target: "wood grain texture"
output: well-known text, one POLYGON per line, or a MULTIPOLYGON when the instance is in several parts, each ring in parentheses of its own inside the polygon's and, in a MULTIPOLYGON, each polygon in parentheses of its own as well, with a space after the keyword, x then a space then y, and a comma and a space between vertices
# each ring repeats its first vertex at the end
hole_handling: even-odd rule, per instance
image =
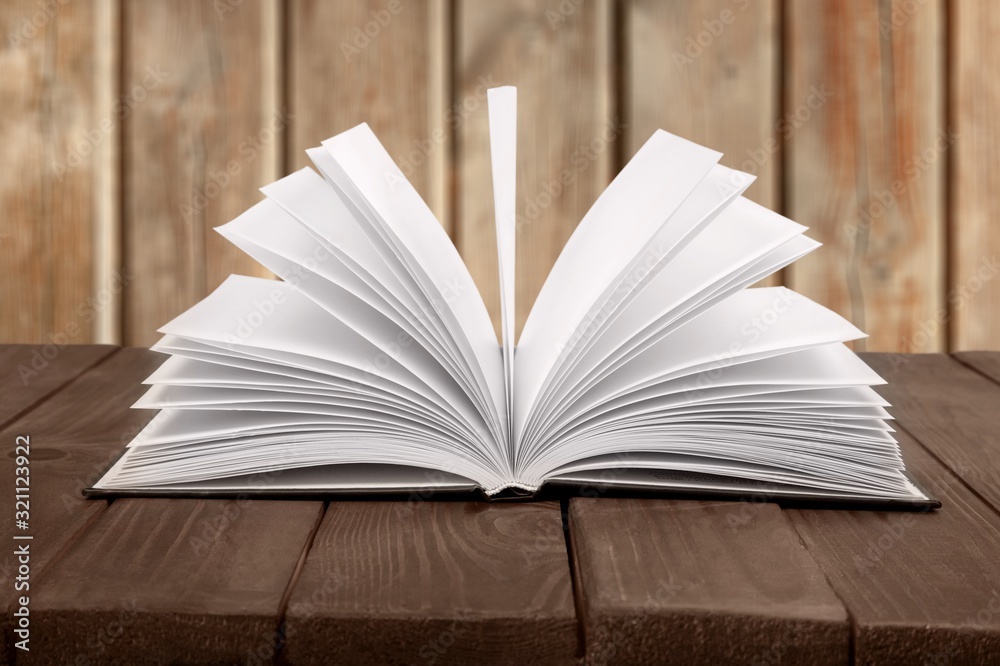
POLYGON ((408 502, 331 502, 288 603, 286 659, 292 664, 348 663, 353 664, 416 663, 453 664, 575 664, 577 636, 569 568, 559 506, 553 503, 503 504, 423 501, 418 497, 408 502))
POLYGON ((995 352, 975 351, 962 351, 953 353, 952 357, 969 367, 988 377, 994 381, 1000 384, 1000 353, 995 352))
POLYGON ((264 197, 256 190, 276 178, 288 117, 278 106, 276 1, 199 3, 178 1, 150 3, 125 0, 122 8, 125 43, 123 82, 124 116, 123 176, 124 188, 124 260, 130 282, 125 292, 125 342, 131 345, 149 345, 158 338, 155 330, 205 296, 231 273, 267 276, 269 272, 213 231, 264 197))
POLYGON ((896 433, 908 468, 922 487, 943 502, 940 510, 923 513, 859 511, 784 510, 848 611, 854 625, 854 664, 876 666, 910 663, 931 664, 996 664, 1000 658, 1000 569, 997 565, 997 554, 1000 550, 1000 517, 905 432, 896 433))
POLYGON ((8 425, 10 421, 44 400, 50 395, 91 367, 101 362, 116 350, 114 346, 96 345, 74 345, 60 348, 54 345, 2 345, 0 349, 0 428, 8 425))
POLYGON ((893 405, 891 412, 903 428, 918 440, 987 502, 1000 512, 1000 438, 997 431, 997 410, 1000 405, 1000 386, 946 355, 930 354, 924 355, 866 354, 863 359, 889 383, 878 391, 893 405))
POLYGON ((32 605, 34 636, 42 648, 25 663, 74 663, 81 655, 95 663, 123 664, 150 663, 214 664, 219 663, 269 663, 279 644, 279 621, 284 594, 323 507, 321 502, 298 501, 123 499, 115 501, 38 583, 32 605))
POLYGON ((596 498, 570 500, 570 529, 578 595, 584 624, 587 663, 604 664, 745 664, 776 663, 842 664, 848 661, 849 629, 847 614, 776 505, 596 498))
MULTIPOLYGON (((623 4, 624 100, 627 121, 625 155, 629 159, 658 128, 665 130, 724 153, 722 164, 757 176, 746 197, 781 213, 781 135, 779 131, 780 85, 779 51, 780 47, 780 9, 776 0, 698 0, 691 2, 659 2, 655 0, 633 0, 623 4)), ((780 274, 762 281, 760 286, 780 284, 780 274)))
MULTIPOLYGON (((16 437, 30 436, 30 529, 25 532, 33 536, 31 570, 34 576, 40 575, 107 505, 104 501, 83 500, 81 490, 90 485, 117 456, 127 442, 152 415, 148 412, 128 409, 145 389, 139 383, 160 364, 164 357, 146 350, 124 349, 82 374, 49 399, 3 430, 0 436, 5 452, 0 461, 4 478, 14 479, 16 437)), ((14 574, 13 558, 5 558, 0 564, 0 605, 4 610, 3 628, 8 637, 12 627, 10 607, 17 595, 11 582, 14 574)), ((0 524, 0 536, 9 544, 14 533, 14 500, 12 492, 4 501, 0 524)), ((101 347, 89 347, 95 360, 105 353, 101 347)), ((60 363, 60 355, 52 363, 60 363)))
POLYGON ((118 28, 115 0, 75 3, 39 3, 32 0, 0 2, 0 31, 4 44, 0 51, 0 158, 6 174, 0 185, 0 261, 6 272, 0 283, 0 342, 60 343, 118 342, 113 330, 118 315, 120 286, 113 277, 113 258, 106 255, 103 240, 117 228, 116 118, 112 107, 117 57, 118 28))
POLYGON ((1000 215, 1000 195, 990 174, 995 168, 1000 137, 1000 83, 992 73, 1000 69, 1000 44, 997 39, 1000 28, 1000 18, 987 3, 971 2, 950 3, 951 50, 949 64, 949 110, 957 139, 951 164, 949 209, 951 271, 948 296, 951 308, 952 350, 985 349, 1000 349, 1000 335, 996 323, 1000 318, 1000 280, 996 279, 1000 266, 1000 233, 996 221, 1000 215))
POLYGON ((943 6, 938 0, 915 3, 904 0, 876 3, 863 0, 810 2, 800 0, 787 3, 784 114, 782 129, 786 142, 787 215, 810 228, 810 235, 826 245, 786 270, 787 285, 840 313, 872 336, 855 344, 855 349, 934 352, 945 349, 947 312, 944 299, 944 173, 951 137, 945 124, 942 62, 944 57, 943 6))
POLYGON ((612 178, 616 145, 621 139, 621 120, 612 113, 611 3, 607 0, 576 3, 559 0, 496 2, 485 0, 462 0, 455 5, 455 87, 451 110, 457 145, 456 182, 457 244, 499 332, 500 310, 496 241, 485 89, 504 84, 518 87, 516 214, 517 219, 516 336, 520 331, 537 294, 573 230, 612 178))
POLYGON ((443 0, 351 0, 332 2, 317 0, 291 0, 289 7, 287 92, 294 117, 287 157, 291 171, 311 164, 304 151, 339 133, 366 121, 384 146, 448 231, 452 230, 446 190, 447 172, 452 146, 450 118, 445 108, 448 52, 448 4, 443 0))

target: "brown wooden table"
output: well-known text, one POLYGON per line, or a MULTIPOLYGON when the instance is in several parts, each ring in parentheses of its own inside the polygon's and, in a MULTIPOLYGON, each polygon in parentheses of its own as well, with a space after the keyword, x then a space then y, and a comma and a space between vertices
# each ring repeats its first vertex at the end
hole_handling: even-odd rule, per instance
POLYGON ((128 407, 143 391, 139 384, 163 358, 148 351, 100 346, 56 348, 0 346, 0 410, 6 503, 0 519, 6 544, 0 562, 7 662, 47 664, 231 663, 590 664, 719 663, 998 664, 1000 654, 1000 353, 865 356, 891 383, 882 391, 893 404, 905 460, 918 481, 944 502, 940 511, 924 513, 784 509, 772 503, 584 498, 555 502, 500 504, 422 501, 329 501, 124 499, 111 502, 84 499, 81 494, 151 415, 128 407), (13 503, 14 449, 19 434, 31 441, 30 652, 14 650, 17 564, 13 503))

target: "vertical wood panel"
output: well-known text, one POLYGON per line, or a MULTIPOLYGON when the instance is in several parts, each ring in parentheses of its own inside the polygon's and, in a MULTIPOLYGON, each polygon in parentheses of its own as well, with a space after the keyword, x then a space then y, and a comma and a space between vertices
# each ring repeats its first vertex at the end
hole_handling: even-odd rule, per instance
MULTIPOLYGON (((628 119, 626 158, 630 158, 657 129, 663 129, 724 153, 722 164, 758 176, 747 192, 747 197, 771 209, 781 212, 780 169, 782 135, 779 129, 779 11, 776 0, 698 0, 691 2, 660 2, 652 0, 633 0, 624 6, 625 79, 624 93, 628 119)), ((763 281, 763 285, 781 283, 777 275, 763 281)))
POLYGON ((951 270, 948 298, 952 314, 952 350, 1000 349, 1000 281, 996 278, 1000 269, 1000 192, 995 179, 1000 143, 1000 81, 996 78, 1000 67, 1000 17, 995 6, 988 3, 967 1, 951 4, 950 112, 957 138, 953 156, 950 182, 951 270))
POLYGON ((111 292, 109 258, 101 240, 114 233, 117 221, 115 155, 117 118, 112 114, 113 91, 117 76, 118 8, 115 0, 61 4, 25 0, 0 3, 0 72, 0 160, 5 174, 0 184, 0 264, 5 268, 0 284, 0 339, 5 342, 86 343, 96 341, 116 342, 111 330, 118 311, 118 295, 111 292), (100 306, 93 301, 107 289, 100 306))
POLYGON ((485 88, 512 84, 518 87, 517 190, 517 334, 544 281, 570 234, 611 179, 615 145, 622 132, 611 111, 611 5, 605 1, 575 3, 556 0, 500 2, 465 0, 456 4, 456 59, 452 123, 457 135, 457 178, 458 246, 498 328, 499 324, 499 291, 485 88))
POLYGON ((275 179, 286 121, 277 104, 278 21, 275 0, 203 3, 173 1, 150 3, 128 0, 123 7, 125 38, 123 93, 125 103, 123 173, 124 188, 125 263, 131 282, 126 290, 125 343, 146 346, 157 339, 156 329, 203 297, 231 273, 269 275, 264 269, 213 231, 262 198, 257 189, 275 179))
POLYGON ((342 2, 323 2, 319 0, 293 0, 290 6, 289 47, 289 97, 294 116, 287 162, 292 170, 311 164, 303 151, 338 133, 366 121, 400 168, 449 231, 450 226, 446 200, 446 167, 451 149, 451 140, 445 112, 448 11, 444 0, 413 2, 406 0, 350 0, 342 2))
POLYGON ((943 103, 943 7, 937 0, 916 3, 903 1, 884 2, 788 2, 785 113, 790 125, 787 166, 788 214, 811 229, 810 235, 826 245, 789 268, 785 275, 791 287, 850 318, 872 337, 855 345, 870 350, 939 351, 945 345, 944 274, 944 177, 948 146, 943 103))

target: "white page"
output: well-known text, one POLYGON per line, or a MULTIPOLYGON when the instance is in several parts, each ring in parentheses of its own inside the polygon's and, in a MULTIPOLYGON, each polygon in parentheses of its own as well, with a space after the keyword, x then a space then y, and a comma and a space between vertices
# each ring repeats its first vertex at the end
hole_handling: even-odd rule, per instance
POLYGON ((695 472, 703 474, 718 474, 785 484, 804 485, 829 489, 864 491, 872 480, 885 491, 898 492, 906 487, 900 475, 884 479, 873 478, 861 486, 848 475, 836 480, 827 477, 827 468, 812 466, 799 466, 794 463, 780 466, 765 464, 751 460, 733 460, 717 457, 678 453, 661 453, 649 451, 638 451, 633 453, 600 455, 565 465, 553 473, 556 477, 583 471, 621 469, 623 465, 628 465, 628 469, 657 469, 695 472))
MULTIPOLYGON (((515 245, 516 223, 515 215, 516 159, 516 89, 508 86, 488 90, 490 146, 498 257, 502 339, 505 388, 506 414, 509 432, 513 420, 514 352, 516 249, 515 245)), ((510 459, 514 458, 514 452, 510 449, 510 459)))
MULTIPOLYGON (((417 317, 415 304, 405 305, 384 285, 370 277, 368 282, 341 260, 339 254, 318 241, 298 220, 271 200, 266 199, 217 230, 235 245, 324 306, 316 291, 323 288, 322 282, 327 281, 344 289, 418 340, 444 364, 454 368, 454 351, 443 344, 427 325, 427 317, 417 317)), ((359 328, 352 321, 346 321, 354 328, 359 328)))
POLYGON ((232 367, 248 367, 267 372, 307 379, 321 384, 354 392, 384 401, 388 404, 397 404, 424 411, 431 417, 441 422, 453 423, 456 427, 473 439, 478 439, 477 430, 463 419, 460 413, 450 405, 435 402, 423 393, 414 391, 376 375, 370 375, 365 378, 367 383, 358 383, 355 370, 325 360, 285 351, 280 351, 258 347, 228 347, 205 340, 196 341, 168 335, 155 345, 154 350, 232 367))
MULTIPOLYGON (((750 431, 745 435, 731 429, 727 432, 720 429, 709 431, 669 429, 652 430, 611 435, 589 444, 585 441, 576 442, 576 458, 566 453, 551 456, 545 462, 554 474, 577 461, 596 455, 625 457, 630 460, 645 453, 669 453, 711 457, 735 463, 765 464, 791 471, 805 471, 838 485, 854 484, 861 488, 880 485, 902 489, 906 484, 898 455, 890 460, 860 453, 853 439, 838 440, 828 437, 816 437, 814 433, 750 431)), ((895 449, 895 445, 890 442, 879 446, 895 449)))
POLYGON ((275 235, 282 235, 284 239, 260 239, 262 244, 249 240, 237 230, 223 231, 231 241, 270 269, 281 275, 290 275, 296 289, 355 331, 363 338, 376 340, 388 337, 396 340, 402 356, 408 353, 408 349, 415 348, 425 351, 457 381, 468 394, 474 390, 470 375, 456 364, 454 358, 415 317, 408 317, 361 284, 359 293, 354 290, 359 286, 342 283, 329 269, 336 260, 330 259, 319 264, 315 262, 300 262, 293 258, 295 252, 305 250, 301 245, 310 243, 309 237, 296 236, 294 231, 287 229, 275 235), (277 251, 285 251, 289 256, 281 256, 277 251), (316 270, 308 269, 308 265, 317 266, 316 270))
POLYGON ((329 246, 337 253, 340 260, 357 271, 360 276, 370 276, 369 284, 386 286, 395 294, 403 291, 392 270, 363 229, 333 188, 311 169, 305 167, 260 189, 267 198, 329 242, 329 246))
POLYGON ((263 189, 268 199, 220 230, 228 239, 288 280, 287 284, 234 276, 205 300, 167 325, 157 349, 177 355, 147 379, 150 389, 135 406, 163 410, 134 440, 105 482, 116 487, 233 488, 255 476, 287 475, 271 487, 382 488, 419 483, 418 474, 434 468, 449 474, 429 487, 536 488, 546 479, 611 469, 643 484, 642 466, 659 468, 659 483, 734 486, 751 481, 850 496, 913 497, 881 398, 869 386, 882 381, 840 343, 864 335, 842 318, 784 289, 739 291, 817 246, 795 224, 740 197, 753 178, 718 165, 719 154, 660 131, 652 137, 581 222, 540 293, 515 356, 514 337, 516 93, 512 87, 489 90, 489 126, 501 293, 502 340, 499 346, 476 287, 439 223, 366 125, 355 127, 308 151, 323 177, 306 168, 263 189), (781 295, 780 317, 755 322, 781 295))
POLYGON ((194 492, 244 491, 250 489, 261 491, 320 491, 339 492, 358 491, 367 493, 388 490, 412 491, 418 494, 422 491, 466 491, 475 489, 477 484, 472 480, 453 474, 425 468, 371 464, 344 464, 327 466, 296 468, 276 477, 255 477, 248 475, 185 484, 167 483, 156 484, 159 491, 194 492))
MULTIPOLYGON (((644 328, 633 330, 631 337, 615 346, 609 343, 616 338, 600 336, 588 353, 594 359, 605 356, 595 367, 590 367, 593 362, 589 360, 564 378, 559 389, 555 389, 546 407, 545 418, 555 411, 563 408, 579 395, 595 385, 620 366, 630 361, 688 322, 720 303, 725 299, 818 247, 818 243, 803 236, 796 236, 778 247, 752 266, 767 265, 765 269, 747 268, 725 286, 717 285, 702 291, 666 312, 655 321, 644 328)), ((630 318, 633 323, 644 320, 647 314, 630 307, 615 323, 616 327, 624 318, 630 318)), ((668 287, 669 294, 674 291, 668 287)))
MULTIPOLYGON (((462 298, 466 292, 476 292, 472 282, 461 277, 450 282, 429 286, 421 268, 412 262, 405 248, 401 249, 393 230, 387 226, 380 214, 357 188, 353 178, 367 182, 360 173, 350 175, 325 147, 306 151, 324 173, 325 181, 306 168, 265 188, 265 192, 295 216, 321 240, 331 237, 330 225, 333 220, 323 212, 335 199, 357 223, 389 270, 389 275, 380 274, 372 286, 377 289, 383 283, 388 299, 398 298, 408 311, 412 321, 426 327, 452 357, 467 385, 472 386, 471 398, 498 439, 501 427, 493 399, 488 396, 488 387, 464 334, 449 315, 447 306, 450 300, 462 298), (302 200, 303 193, 319 193, 324 205, 302 200)), ((443 256, 452 246, 431 214, 430 233, 424 235, 421 241, 446 245, 434 251, 443 256)), ((384 149, 374 140, 361 147, 366 155, 381 152, 386 160, 384 149)), ((404 183, 420 203, 419 195, 403 180, 393 182, 393 190, 404 183)), ((368 126, 360 126, 348 132, 366 131, 368 126)), ((411 212, 420 213, 414 207, 411 212)))
POLYGON ((256 474, 280 477, 283 470, 312 466, 348 463, 372 463, 372 450, 378 450, 383 463, 428 468, 457 474, 474 479, 480 484, 492 484, 495 477, 485 475, 477 466, 455 458, 453 454, 418 448, 411 440, 401 440, 379 434, 373 437, 360 431, 339 437, 329 436, 312 443, 300 441, 282 444, 260 444, 249 440, 233 450, 185 457, 160 464, 144 464, 134 458, 130 449, 123 457, 121 467, 113 472, 114 486, 109 483, 103 487, 114 487, 197 482, 237 475, 256 474))
MULTIPOLYGON (((780 287, 739 292, 661 340, 627 363, 618 366, 600 382, 572 401, 572 413, 578 414, 619 395, 669 376, 684 369, 704 364, 723 366, 745 356, 779 353, 785 351, 860 338, 865 335, 840 316, 785 288, 780 287), (776 315, 762 330, 751 326, 752 322, 767 318, 768 313, 776 315)), ((540 436, 551 427, 539 430, 540 436)), ((537 442, 531 442, 532 448, 537 448, 537 442)))
POLYGON ((199 409, 222 410, 259 409, 266 403, 279 403, 280 407, 269 411, 309 414, 310 406, 321 405, 327 415, 338 415, 371 420, 377 424, 385 422, 412 430, 416 434, 421 434, 440 439, 445 446, 480 451, 478 444, 456 429, 436 423, 424 413, 403 409, 384 402, 355 397, 348 393, 319 395, 286 389, 270 390, 263 387, 230 387, 175 385, 158 384, 149 389, 132 407, 144 409, 199 409))
POLYGON ((716 164, 676 208, 643 248, 605 288, 591 306, 584 318, 575 328, 541 386, 521 434, 521 440, 531 440, 539 423, 543 421, 553 393, 566 371, 565 366, 572 366, 578 357, 586 351, 593 336, 597 335, 624 309, 654 282, 661 272, 686 250, 689 245, 753 182, 753 177, 716 164), (739 183, 738 189, 731 186, 734 182, 739 183))
POLYGON ((290 352, 325 361, 344 368, 346 377, 363 385, 381 379, 401 386, 415 393, 422 393, 478 431, 486 443, 491 439, 478 412, 444 369, 420 353, 416 347, 403 354, 396 354, 393 339, 364 339, 289 285, 270 280, 232 276, 211 295, 163 327, 160 332, 196 339, 217 342, 233 347, 244 346, 270 350, 290 352))
POLYGON ((471 367, 493 408, 491 423, 499 428, 496 440, 498 444, 507 440, 505 419, 500 418, 506 412, 502 355, 487 310, 464 263, 440 224, 367 126, 362 124, 322 143, 376 214, 376 220, 397 242, 394 247, 412 274, 440 308, 442 319, 455 340, 461 344, 471 367))
MULTIPOLYGON (((567 359, 534 409, 534 418, 545 420, 560 400, 569 400, 562 386, 581 387, 599 379, 616 364, 656 342, 656 331, 664 332, 667 323, 685 311, 688 303, 752 265, 797 238, 806 229, 741 197, 733 201, 692 240, 684 249, 651 278, 651 282, 624 306, 617 309, 593 336, 578 343, 575 355, 567 359)), ((806 249, 814 248, 817 244, 806 240, 806 249)), ((774 256, 773 267, 785 256, 774 256)), ((802 252, 795 248, 794 257, 802 252)), ((757 277, 749 274, 747 280, 757 277)))
POLYGON ((670 488, 687 491, 724 492, 737 491, 751 496, 758 495, 795 497, 807 492, 811 495, 833 499, 868 499, 875 497, 904 500, 927 499, 918 489, 910 484, 905 493, 893 492, 889 493, 866 489, 862 492, 847 492, 831 490, 819 490, 809 486, 784 486, 768 482, 757 482, 736 477, 726 478, 696 477, 684 478, 683 473, 673 473, 658 469, 607 468, 566 473, 553 477, 553 481, 586 487, 607 489, 670 488))
POLYGON ((517 383, 515 393, 515 442, 542 385, 574 331, 607 285, 629 265, 675 210, 718 161, 721 154, 658 130, 636 154, 598 199, 579 224, 555 263, 539 294, 523 328, 515 360, 517 383))
MULTIPOLYGON (((587 397, 582 403, 585 407, 575 405, 558 419, 548 430, 554 434, 572 428, 574 424, 597 418, 645 401, 653 401, 662 395, 668 395, 671 404, 684 405, 683 398, 731 387, 737 392, 744 387, 756 386, 758 391, 765 394, 768 386, 783 387, 821 388, 869 386, 883 381, 842 344, 826 344, 810 349, 748 361, 735 360, 727 365, 697 372, 678 371, 651 385, 634 389, 623 394, 618 391, 587 397)), ((546 449, 561 446, 557 438, 535 452, 539 455, 546 449)), ((543 470, 535 469, 533 474, 544 474, 543 470)))
MULTIPOLYGON (((452 357, 458 367, 472 378, 472 371, 458 341, 453 340, 433 301, 424 292, 416 278, 411 274, 396 248, 390 233, 380 224, 373 221, 377 216, 328 150, 322 146, 305 151, 326 181, 337 193, 344 204, 365 230, 374 245, 394 272, 400 287, 393 286, 385 292, 388 300, 397 300, 405 306, 402 311, 415 319, 413 324, 426 327, 431 335, 441 344, 452 357)), ((481 388, 477 386, 477 391, 482 399, 481 388)))
POLYGON ((871 384, 885 383, 873 371, 843 345, 829 344, 814 348, 743 362, 738 359, 724 366, 678 372, 656 384, 622 395, 586 411, 586 418, 593 418, 606 411, 623 409, 629 405, 650 401, 650 408, 660 404, 679 406, 704 400, 706 396, 718 396, 716 403, 722 403, 732 396, 752 396, 755 400, 782 399, 787 395, 798 395, 819 390, 825 392, 851 392, 850 404, 856 404, 867 393, 873 395, 873 403, 879 397, 870 389, 871 384))

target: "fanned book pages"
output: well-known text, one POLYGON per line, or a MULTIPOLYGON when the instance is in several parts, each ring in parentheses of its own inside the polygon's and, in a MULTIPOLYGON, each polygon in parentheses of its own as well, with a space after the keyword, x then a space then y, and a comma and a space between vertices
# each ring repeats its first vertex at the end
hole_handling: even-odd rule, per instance
POLYGON ((265 199, 217 231, 283 279, 232 276, 205 299, 164 326, 155 349, 168 355, 135 407, 160 411, 91 490, 90 495, 410 493, 479 490, 491 497, 531 496, 544 486, 768 497, 807 501, 935 506, 908 478, 883 400, 871 387, 883 381, 843 343, 865 335, 839 315, 785 288, 747 288, 818 247, 801 226, 741 196, 754 177, 719 165, 721 154, 660 130, 653 134, 579 222, 542 288, 514 346, 516 91, 508 86, 488 92, 489 131, 501 299, 500 340, 467 268, 441 225, 365 123, 306 151, 316 168, 305 168, 263 188, 265 199))

